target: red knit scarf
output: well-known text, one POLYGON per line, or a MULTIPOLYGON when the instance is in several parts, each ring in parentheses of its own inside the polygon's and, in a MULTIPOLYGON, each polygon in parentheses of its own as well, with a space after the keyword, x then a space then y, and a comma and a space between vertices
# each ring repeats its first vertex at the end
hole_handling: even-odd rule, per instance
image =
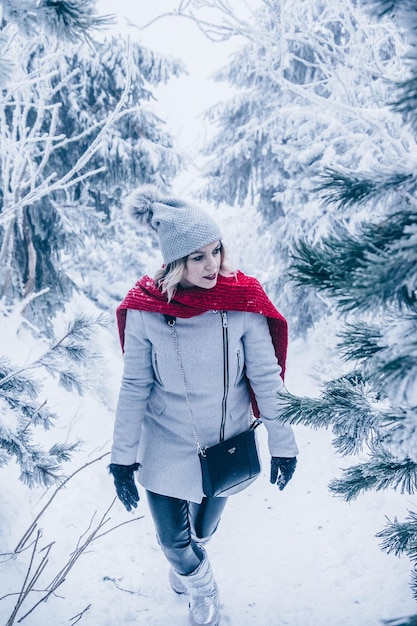
POLYGON ((147 276, 142 277, 130 291, 117 309, 117 317, 120 340, 123 350, 124 344, 124 335, 127 309, 132 309, 160 313, 182 318, 187 318, 199 315, 210 310, 243 311, 261 314, 267 317, 269 328, 277 359, 282 369, 281 376, 284 380, 288 338, 287 322, 275 307, 268 297, 257 279, 246 275, 239 271, 235 275, 226 277, 219 275, 216 285, 210 289, 195 287, 187 289, 178 288, 171 302, 167 301, 166 295, 161 293, 153 279, 147 276))

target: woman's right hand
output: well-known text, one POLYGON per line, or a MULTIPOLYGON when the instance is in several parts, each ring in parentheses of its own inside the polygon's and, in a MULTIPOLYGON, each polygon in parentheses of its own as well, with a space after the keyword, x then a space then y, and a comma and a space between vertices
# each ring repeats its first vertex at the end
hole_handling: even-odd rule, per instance
POLYGON ((117 495, 120 500, 128 511, 132 511, 132 508, 136 508, 140 498, 134 479, 134 473, 139 467, 139 463, 135 463, 127 466, 116 464, 110 464, 108 468, 110 473, 113 475, 117 495))

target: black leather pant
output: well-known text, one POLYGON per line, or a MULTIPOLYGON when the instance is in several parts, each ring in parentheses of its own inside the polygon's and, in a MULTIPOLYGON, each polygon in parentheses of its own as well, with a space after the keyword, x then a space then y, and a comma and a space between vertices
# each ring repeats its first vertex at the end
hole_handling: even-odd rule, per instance
POLYGON ((183 500, 146 491, 149 506, 153 519, 159 543, 167 559, 176 571, 181 574, 189 574, 197 568, 204 554, 198 544, 198 539, 207 539, 216 531, 221 515, 228 499, 221 497, 209 498, 205 497, 200 504, 183 500))

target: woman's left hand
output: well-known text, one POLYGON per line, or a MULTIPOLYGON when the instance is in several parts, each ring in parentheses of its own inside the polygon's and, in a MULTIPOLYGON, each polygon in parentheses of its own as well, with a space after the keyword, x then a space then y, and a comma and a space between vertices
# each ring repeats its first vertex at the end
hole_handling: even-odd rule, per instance
POLYGON ((291 479, 294 473, 297 463, 297 457, 286 458, 288 457, 271 457, 271 465, 270 482, 273 484, 277 484, 280 490, 283 490, 287 484, 291 479))

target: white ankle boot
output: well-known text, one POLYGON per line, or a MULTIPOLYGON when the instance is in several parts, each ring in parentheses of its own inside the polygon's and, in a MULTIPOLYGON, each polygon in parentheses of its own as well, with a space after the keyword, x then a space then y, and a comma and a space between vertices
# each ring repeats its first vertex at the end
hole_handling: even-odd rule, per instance
POLYGON ((199 626, 203 625, 210 626, 218 626, 219 620, 219 612, 220 604, 218 588, 212 572, 211 565, 205 553, 204 557, 198 568, 188 575, 181 575, 176 573, 177 578, 182 582, 190 594, 189 607, 189 622, 190 626, 199 626))
POLYGON ((184 594, 188 592, 187 588, 183 583, 179 576, 172 567, 171 567, 169 571, 169 582, 172 589, 175 593, 180 594, 184 594))

